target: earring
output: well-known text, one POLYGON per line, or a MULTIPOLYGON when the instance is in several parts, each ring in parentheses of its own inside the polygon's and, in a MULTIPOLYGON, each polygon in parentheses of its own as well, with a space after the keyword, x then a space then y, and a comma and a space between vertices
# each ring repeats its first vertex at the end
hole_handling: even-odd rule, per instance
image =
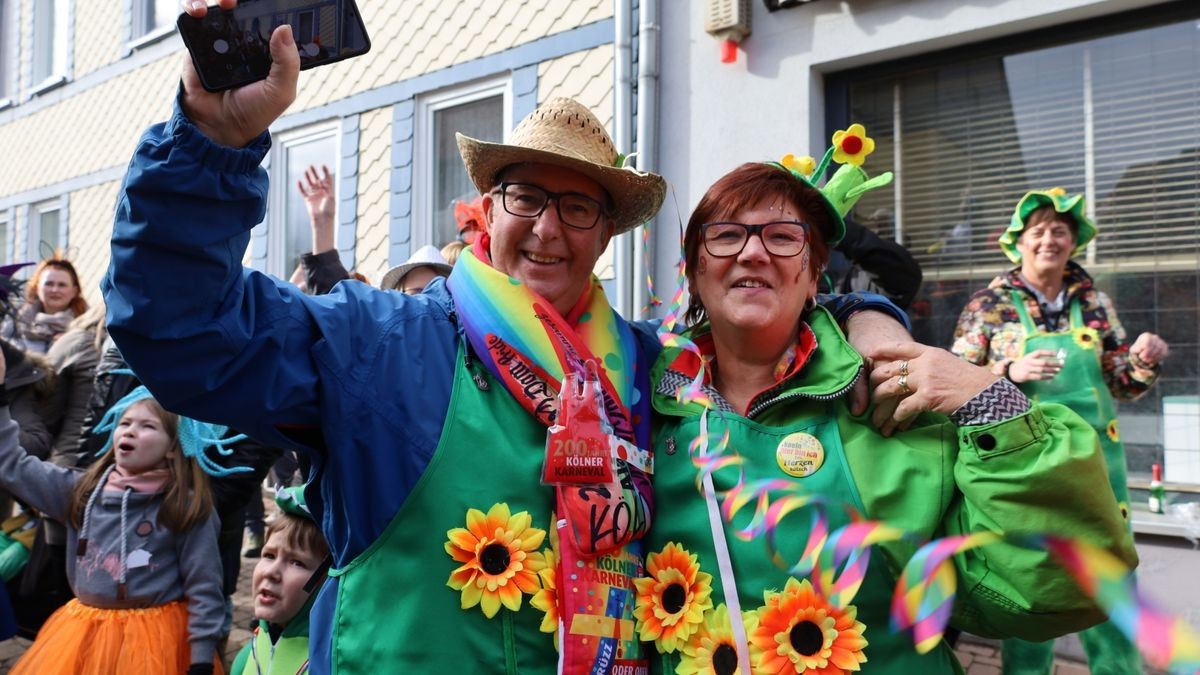
POLYGON ((807 299, 804 305, 804 312, 807 313, 812 311, 816 307, 816 303, 815 296, 814 296, 807 299))

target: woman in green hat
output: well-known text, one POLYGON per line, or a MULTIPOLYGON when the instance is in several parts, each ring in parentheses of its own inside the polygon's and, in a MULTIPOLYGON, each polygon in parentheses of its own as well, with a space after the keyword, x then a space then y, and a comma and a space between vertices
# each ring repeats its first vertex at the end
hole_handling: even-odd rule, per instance
MULTIPOLYGON (((975 364, 985 365, 1017 384, 1032 400, 1064 403, 1085 418, 1097 430, 1107 463, 1110 484, 1128 524, 1128 491, 1126 485, 1126 461, 1117 423, 1114 398, 1133 400, 1145 393, 1156 382, 1169 345, 1155 333, 1141 333, 1130 348, 1109 296, 1095 288, 1089 274, 1070 258, 1084 250, 1097 233, 1094 223, 1086 216, 1083 195, 1068 195, 1061 188, 1027 193, 1016 206, 1009 228, 999 237, 1000 248, 1017 267, 995 278, 988 287, 974 294, 960 316, 952 352, 975 364)), ((1104 673, 1142 673, 1136 652, 1110 622, 1080 633, 1090 664, 1105 667, 1104 673)), ((1004 674, 1050 674, 1053 660, 1052 642, 1036 644, 1010 640, 1004 644, 1004 674)))

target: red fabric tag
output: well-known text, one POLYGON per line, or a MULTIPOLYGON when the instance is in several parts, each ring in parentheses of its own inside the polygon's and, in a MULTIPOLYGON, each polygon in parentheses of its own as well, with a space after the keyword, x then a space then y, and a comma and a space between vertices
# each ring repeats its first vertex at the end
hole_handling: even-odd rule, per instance
POLYGON ((548 429, 542 483, 549 485, 572 486, 607 484, 614 481, 612 451, 601 406, 599 383, 595 381, 582 381, 574 374, 568 374, 559 395, 559 411, 555 424, 548 429))

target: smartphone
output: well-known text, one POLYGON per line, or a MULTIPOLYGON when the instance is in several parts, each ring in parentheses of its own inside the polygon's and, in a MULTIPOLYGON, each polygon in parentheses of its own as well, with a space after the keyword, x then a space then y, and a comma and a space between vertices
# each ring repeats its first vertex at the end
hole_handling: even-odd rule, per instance
POLYGON ((222 10, 210 6, 205 18, 197 19, 185 13, 177 20, 178 30, 191 56, 203 87, 210 92, 218 92, 242 86, 267 77, 272 62, 268 42, 274 29, 286 23, 291 25, 303 70, 361 55, 369 52, 370 42, 355 0, 242 0, 233 10, 222 10))

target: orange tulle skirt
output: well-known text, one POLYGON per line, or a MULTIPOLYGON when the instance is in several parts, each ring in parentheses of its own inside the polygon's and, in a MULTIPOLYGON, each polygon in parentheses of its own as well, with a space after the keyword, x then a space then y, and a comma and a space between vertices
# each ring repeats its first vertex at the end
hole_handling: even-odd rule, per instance
MULTIPOLYGON (((34 643, 11 671, 12 675, 50 675, 185 674, 189 666, 190 654, 187 625, 188 611, 183 600, 145 609, 104 609, 87 606, 74 599, 54 613, 41 628, 34 643)), ((222 673, 219 660, 215 660, 215 673, 222 673)))

